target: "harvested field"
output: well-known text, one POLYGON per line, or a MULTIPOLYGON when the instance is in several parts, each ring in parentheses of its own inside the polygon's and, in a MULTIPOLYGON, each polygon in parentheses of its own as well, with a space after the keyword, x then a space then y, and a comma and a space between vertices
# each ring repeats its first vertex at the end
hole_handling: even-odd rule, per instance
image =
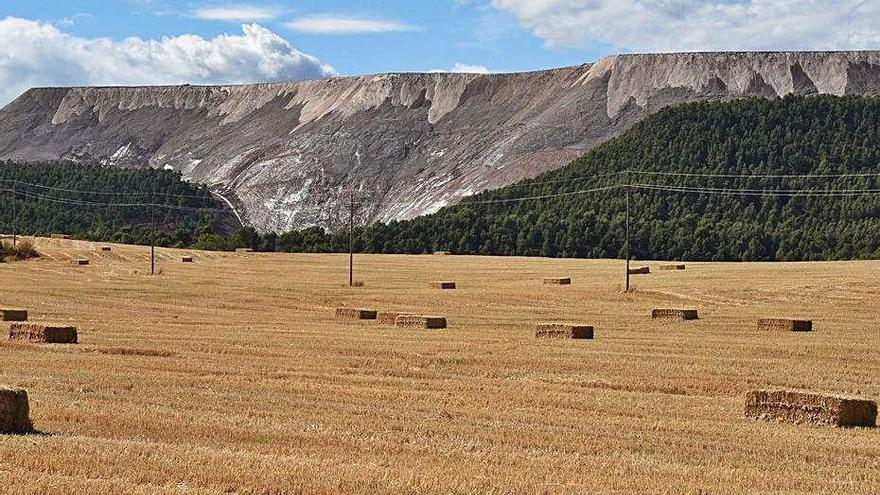
POLYGON ((699 319, 698 310, 694 309, 653 309, 651 315, 652 319, 663 319, 688 320, 695 320, 699 319))
POLYGON ((537 325, 535 338, 556 339, 594 339, 594 327, 590 325, 555 323, 545 323, 537 325))
POLYGON ((76 327, 37 323, 19 322, 15 322, 10 325, 9 336, 10 340, 16 340, 42 343, 65 344, 77 344, 78 334, 76 327))
POLYGON ((411 328, 434 329, 443 329, 447 327, 447 321, 445 317, 433 316, 411 315, 398 315, 395 320, 395 326, 399 328, 411 328))
POLYGON ((873 400, 793 390, 759 390, 747 392, 745 415, 752 419, 771 420, 799 424, 812 424, 842 427, 875 427, 877 423, 877 404, 873 400))
POLYGON ((441 289, 445 290, 456 289, 456 283, 449 281, 437 281, 435 282, 431 282, 430 286, 435 289, 441 289))
POLYGON ((18 309, 0 309, 0 321, 13 322, 20 322, 27 321, 28 317, 28 313, 26 310, 18 309))
POLYGON ((781 318, 762 318, 758 320, 757 325, 758 330, 765 331, 780 331, 803 332, 808 332, 812 331, 812 320, 801 320, 781 318))
POLYGON ((39 240, 42 259, 0 266, 3 307, 26 308, 46 321, 76 322, 82 331, 79 346, 47 346, 0 340, 0 383, 29 390, 33 426, 48 435, 0 437, 0 481, 14 494, 338 494, 445 494, 453 493, 568 494, 880 494, 880 429, 805 428, 745 418, 743 399, 753 389, 802 389, 879 399, 880 305, 880 262, 791 263, 693 263, 673 276, 635 277, 633 293, 623 293, 624 261, 612 260, 357 255, 354 268, 366 287, 348 288, 348 255, 267 254, 258 256, 156 249, 166 273, 149 277, 149 248, 113 244, 113 254, 87 270, 70 270, 67 260, 94 252, 94 243, 39 240), (335 307, 360 307, 448 317, 450 327, 442 331, 410 330, 334 318, 335 307), (768 315, 821 316, 820 330, 795 339, 791 333, 757 331, 756 320, 768 315), (596 341, 536 341, 536 325, 546 322, 585 322, 596 326, 596 341), (662 333, 648 316, 653 308, 699 308, 701 319, 662 333), (563 290, 550 290, 539 281, 562 273, 579 282, 563 290), (456 280, 467 292, 439 292, 428 287, 427 280, 456 280), (99 349, 166 350, 167 357, 95 351, 99 349), (198 267, 178 263, 185 254, 196 255, 198 267))
POLYGON ((336 308, 335 314, 337 319, 358 320, 375 320, 377 317, 377 311, 368 309, 350 308, 336 308))
POLYGON ((29 402, 27 392, 22 389, 16 388, 0 387, 0 434, 21 434, 28 433, 33 429, 29 418, 29 402))
POLYGON ((569 277, 548 277, 543 280, 544 285, 571 285, 573 280, 569 277))
POLYGON ((671 265, 662 265, 659 267, 661 271, 679 271, 684 270, 686 269, 686 265, 682 264, 673 264, 671 265))

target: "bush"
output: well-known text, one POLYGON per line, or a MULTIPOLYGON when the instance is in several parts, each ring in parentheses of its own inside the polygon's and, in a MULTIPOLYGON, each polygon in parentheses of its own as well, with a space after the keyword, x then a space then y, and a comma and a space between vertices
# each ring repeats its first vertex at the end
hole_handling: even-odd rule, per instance
POLYGON ((39 254, 36 249, 32 240, 24 239, 17 242, 15 246, 10 242, 3 242, 0 246, 0 260, 5 261, 13 261, 22 260, 39 257, 39 254))

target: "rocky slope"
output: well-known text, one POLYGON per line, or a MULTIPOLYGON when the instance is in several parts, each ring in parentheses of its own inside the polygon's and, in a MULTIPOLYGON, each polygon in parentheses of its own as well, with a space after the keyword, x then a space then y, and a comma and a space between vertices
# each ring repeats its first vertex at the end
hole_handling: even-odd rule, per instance
POLYGON ((502 186, 562 166, 586 150, 618 134, 657 109, 682 102, 758 96, 772 98, 789 94, 880 95, 880 52, 807 52, 803 53, 708 53, 613 56, 588 65, 528 73, 487 75, 465 74, 395 74, 244 86, 32 89, 0 111, 0 159, 32 161, 58 158, 126 167, 167 167, 180 171, 188 180, 210 184, 235 206, 244 219, 261 230, 285 230, 313 225, 334 226, 348 220, 348 190, 356 190, 359 222, 403 219, 429 213, 483 189, 502 186))

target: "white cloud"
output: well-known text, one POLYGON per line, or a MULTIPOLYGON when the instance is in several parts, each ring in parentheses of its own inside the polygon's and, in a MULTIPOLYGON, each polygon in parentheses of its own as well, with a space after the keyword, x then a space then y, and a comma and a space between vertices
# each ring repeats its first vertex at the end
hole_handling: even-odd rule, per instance
POLYGON ((880 43, 880 2, 864 0, 550 0, 492 0, 492 6, 513 15, 521 25, 553 47, 582 47, 598 43, 607 44, 621 50, 638 51, 755 50, 820 50, 876 48, 880 43))
POLYGON ((301 52, 280 36, 257 24, 243 25, 241 35, 222 35, 209 40, 192 34, 153 40, 134 38, 117 41, 105 38, 82 38, 62 32, 55 25, 17 18, 8 17, 0 21, 0 104, 4 104, 31 87, 42 86, 95 85, 142 85, 191 83, 198 84, 219 84, 287 80, 321 77, 335 74, 333 68, 320 62, 316 57, 301 52))
POLYGON ((241 5, 230 5, 200 8, 193 11, 193 15, 200 19, 208 20, 231 21, 262 21, 275 19, 279 13, 278 9, 271 7, 263 7, 243 4, 241 5))
POLYGON ((299 32, 313 34, 332 34, 341 35, 371 33, 406 32, 418 31, 418 28, 398 21, 330 15, 312 15, 298 18, 286 23, 286 27, 299 32))
POLYGON ((428 72, 435 73, 444 73, 448 72, 455 73, 463 73, 486 74, 490 74, 492 71, 486 67, 481 65, 472 65, 459 63, 455 63, 452 68, 448 70, 442 69, 433 69, 428 72))

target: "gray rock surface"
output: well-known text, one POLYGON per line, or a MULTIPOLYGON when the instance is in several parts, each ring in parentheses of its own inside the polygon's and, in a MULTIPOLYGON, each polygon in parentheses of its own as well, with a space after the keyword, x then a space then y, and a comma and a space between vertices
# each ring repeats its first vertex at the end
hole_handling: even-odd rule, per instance
POLYGON ((262 231, 281 231, 315 225, 333 227, 348 221, 348 189, 357 190, 359 222, 405 219, 432 212, 482 190, 499 187, 561 167, 590 148, 620 134, 642 118, 665 106, 691 101, 724 100, 753 96, 773 98, 789 94, 880 95, 880 52, 622 54, 577 67, 516 74, 391 74, 284 83, 226 86, 62 88, 31 89, 0 111, 0 159, 32 161, 58 158, 126 167, 167 167, 180 171, 187 180, 208 184, 230 201, 245 220, 262 231))

